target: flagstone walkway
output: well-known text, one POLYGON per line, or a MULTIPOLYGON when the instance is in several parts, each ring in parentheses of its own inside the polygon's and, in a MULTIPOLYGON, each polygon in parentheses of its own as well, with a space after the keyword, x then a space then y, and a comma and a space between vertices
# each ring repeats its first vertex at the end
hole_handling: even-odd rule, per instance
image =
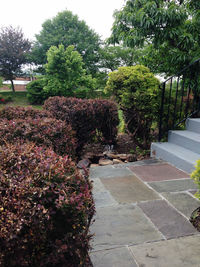
POLYGON ((193 210, 200 206, 200 202, 193 196, 196 190, 196 186, 190 178, 188 174, 162 161, 150 159, 148 160, 118 165, 113 165, 102 167, 94 167, 90 169, 90 179, 93 180, 94 188, 93 190, 97 214, 96 212, 95 221, 91 227, 91 233, 95 234, 92 244, 93 249, 90 254, 94 267, 185 267, 200 267, 200 255, 199 251, 200 235, 188 220, 193 210))

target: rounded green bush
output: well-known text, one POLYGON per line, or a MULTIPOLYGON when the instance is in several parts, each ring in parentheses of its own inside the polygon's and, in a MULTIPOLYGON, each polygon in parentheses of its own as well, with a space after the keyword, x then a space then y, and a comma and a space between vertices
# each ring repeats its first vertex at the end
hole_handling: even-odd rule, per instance
POLYGON ((198 160, 196 166, 195 165, 195 170, 192 172, 191 177, 198 186, 198 190, 199 190, 196 194, 196 195, 200 201, 200 160, 198 160))
POLYGON ((46 86, 47 82, 45 78, 42 78, 35 80, 26 85, 27 92, 27 96, 28 100, 31 104, 42 104, 47 97, 46 94, 43 89, 46 86))
POLYGON ((151 131, 153 122, 157 121, 158 116, 159 112, 159 81, 150 71, 147 67, 140 65, 135 65, 137 66, 121 67, 116 71, 109 73, 109 78, 105 87, 105 91, 114 95, 116 100, 124 114, 126 123, 127 129, 132 136, 134 140, 137 144, 143 148, 148 148, 151 141, 151 131))

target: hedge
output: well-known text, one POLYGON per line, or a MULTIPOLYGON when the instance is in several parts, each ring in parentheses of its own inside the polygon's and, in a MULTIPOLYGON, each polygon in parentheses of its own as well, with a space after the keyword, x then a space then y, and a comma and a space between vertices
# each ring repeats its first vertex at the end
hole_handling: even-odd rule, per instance
POLYGON ((48 112, 45 110, 37 110, 30 107, 21 107, 19 106, 15 107, 7 106, 9 107, 4 107, 4 108, 0 110, 0 118, 4 118, 9 120, 18 119, 22 119, 26 120, 29 117, 33 119, 44 118, 52 117, 52 115, 48 112))
POLYGON ((36 147, 34 143, 28 143, 26 144, 10 144, 0 147, 0 211, 1 215, 0 220, 0 266, 9 267, 20 267, 24 266, 39 267, 64 267, 90 266, 90 262, 88 254, 89 246, 89 241, 91 237, 88 233, 90 223, 94 214, 94 205, 91 190, 91 184, 85 176, 81 175, 75 166, 68 156, 63 157, 59 156, 50 149, 45 149, 41 147, 36 147))
POLYGON ((69 155, 73 158, 75 158, 77 144, 76 140, 74 136, 75 134, 70 125, 68 125, 64 122, 60 120, 56 120, 55 118, 45 118, 33 119, 28 116, 26 120, 22 119, 8 120, 4 119, 0 119, 0 145, 7 143, 14 143, 17 141, 21 141, 21 143, 29 141, 33 142, 37 145, 42 145, 46 147, 52 148, 54 151, 60 155, 69 155))
POLYGON ((91 142, 99 131, 102 135, 102 140, 105 143, 115 143, 116 138, 117 134, 117 127, 119 123, 117 107, 115 103, 107 100, 92 100, 72 98, 61 97, 55 96, 57 97, 51 97, 45 101, 44 105, 44 109, 50 112, 55 118, 60 119, 66 122, 72 126, 72 128, 76 133, 77 143, 78 141, 77 150, 78 154, 82 148, 85 143, 91 142))

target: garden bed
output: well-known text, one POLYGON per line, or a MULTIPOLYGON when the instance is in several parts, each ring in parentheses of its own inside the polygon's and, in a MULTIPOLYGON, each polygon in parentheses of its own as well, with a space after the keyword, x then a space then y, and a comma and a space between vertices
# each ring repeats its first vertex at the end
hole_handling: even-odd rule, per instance
POLYGON ((150 157, 149 151, 144 151, 139 149, 128 134, 124 134, 120 133, 117 138, 116 145, 110 146, 103 144, 100 142, 93 144, 88 144, 84 146, 81 156, 82 159, 86 159, 89 160, 87 165, 94 166, 102 166, 112 164, 119 164, 141 160, 146 159, 150 157))

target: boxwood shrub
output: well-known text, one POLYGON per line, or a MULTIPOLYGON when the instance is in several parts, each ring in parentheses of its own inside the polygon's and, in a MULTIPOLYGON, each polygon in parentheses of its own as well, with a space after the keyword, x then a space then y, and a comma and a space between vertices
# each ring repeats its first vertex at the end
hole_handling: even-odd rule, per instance
POLYGON ((17 143, 0 146, 0 211, 1 215, 0 220, 0 266, 9 267, 20 267, 24 266, 39 267, 64 267, 90 266, 90 262, 88 254, 90 236, 88 233, 90 223, 94 213, 94 205, 91 190, 91 185, 86 176, 81 175, 73 163, 68 156, 63 157, 58 155, 50 149, 45 149, 41 147, 37 147, 34 143, 18 144, 17 143))
POLYGON ((14 143, 19 140, 23 143, 24 142, 31 141, 38 145, 42 145, 46 147, 52 148, 54 151, 60 155, 69 155, 73 158, 75 158, 75 153, 77 144, 76 140, 74 136, 75 135, 70 125, 68 125, 64 122, 60 120, 53 118, 45 118, 33 119, 28 116, 26 120, 22 119, 8 120, 4 119, 0 119, 0 145, 7 143, 14 143))

